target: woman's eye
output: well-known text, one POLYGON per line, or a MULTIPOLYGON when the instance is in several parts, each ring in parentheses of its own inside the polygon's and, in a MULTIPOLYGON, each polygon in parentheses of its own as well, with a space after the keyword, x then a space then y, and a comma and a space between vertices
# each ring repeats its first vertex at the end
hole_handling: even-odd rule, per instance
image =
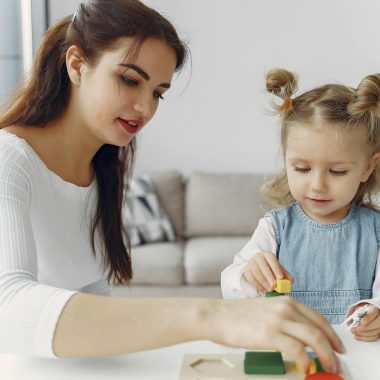
POLYGON ((306 173, 310 171, 310 168, 306 168, 297 167, 293 168, 296 170, 295 171, 303 173, 306 173))
POLYGON ((134 86, 138 85, 138 81, 136 81, 136 80, 129 77, 125 75, 121 75, 121 79, 128 85, 130 86, 134 86))
POLYGON ((343 175, 347 174, 348 171, 346 170, 330 170, 330 173, 334 175, 343 175))
POLYGON ((159 92, 155 91, 153 94, 155 98, 162 100, 164 100, 164 99, 163 95, 159 92))

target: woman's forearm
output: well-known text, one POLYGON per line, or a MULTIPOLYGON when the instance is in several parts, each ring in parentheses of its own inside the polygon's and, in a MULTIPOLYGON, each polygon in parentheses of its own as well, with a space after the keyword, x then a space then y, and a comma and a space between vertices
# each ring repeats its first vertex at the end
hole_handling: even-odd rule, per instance
POLYGON ((156 348, 193 340, 203 339, 229 346, 250 349, 272 349, 279 350, 296 359, 306 373, 311 360, 306 351, 306 346, 311 346, 320 359, 323 366, 328 372, 338 372, 339 362, 334 351, 345 352, 340 340, 324 318, 310 309, 288 297, 262 298, 243 300, 231 300, 184 298, 111 298, 80 293, 71 298, 66 305, 57 324, 53 345, 56 356, 69 357, 100 356, 120 354, 156 348))
POLYGON ((106 297, 79 293, 71 298, 66 305, 57 324, 53 344, 53 350, 57 356, 66 357, 79 357, 113 355, 156 348, 197 339, 205 339, 209 338, 210 311, 216 301, 200 299, 152 298, 127 298, 106 297))

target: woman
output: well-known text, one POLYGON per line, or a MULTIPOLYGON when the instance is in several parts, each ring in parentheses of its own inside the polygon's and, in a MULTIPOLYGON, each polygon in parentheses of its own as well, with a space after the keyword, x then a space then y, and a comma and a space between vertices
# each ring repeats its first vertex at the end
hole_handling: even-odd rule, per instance
POLYGON ((231 301, 196 299, 136 299, 108 297, 110 280, 125 283, 132 277, 129 244, 120 219, 124 184, 130 176, 135 149, 135 136, 153 116, 164 93, 170 88, 173 74, 184 65, 187 50, 171 24, 155 11, 136 0, 97 0, 81 6, 74 16, 63 19, 48 31, 36 58, 30 79, 20 90, 0 120, 0 300, 0 349, 7 352, 23 352, 52 357, 112 355, 164 346, 197 339, 208 339, 225 345, 250 348, 276 348, 296 358, 306 370, 310 361, 304 346, 311 345, 327 370, 334 371, 339 366, 334 350, 342 352, 344 348, 333 331, 321 316, 287 298, 273 300, 231 301))

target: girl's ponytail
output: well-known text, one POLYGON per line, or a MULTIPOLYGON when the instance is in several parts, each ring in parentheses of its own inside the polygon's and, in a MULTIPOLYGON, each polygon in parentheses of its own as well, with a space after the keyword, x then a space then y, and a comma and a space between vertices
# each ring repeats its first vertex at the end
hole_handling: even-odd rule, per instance
POLYGON ((283 99, 283 103, 280 105, 273 103, 272 105, 276 113, 280 114, 282 121, 286 118, 293 109, 292 100, 291 96, 296 92, 298 88, 297 83, 298 78, 297 78, 296 74, 283 69, 275 68, 267 72, 266 79, 266 87, 267 91, 283 99))

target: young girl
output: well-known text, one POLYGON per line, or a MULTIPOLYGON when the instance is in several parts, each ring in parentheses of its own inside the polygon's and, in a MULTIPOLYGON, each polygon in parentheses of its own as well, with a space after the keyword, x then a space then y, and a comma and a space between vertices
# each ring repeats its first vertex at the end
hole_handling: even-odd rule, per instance
POLYGON ((183 66, 187 51, 172 25, 157 12, 136 0, 94 0, 80 6, 74 16, 67 17, 51 27, 43 40, 30 77, 0 119, 0 253, 0 350, 51 357, 60 356, 89 356, 119 354, 169 345, 196 339, 209 339, 222 344, 250 348, 272 348, 280 350, 296 358, 306 370, 310 361, 305 349, 308 344, 317 352, 325 368, 331 371, 338 370, 338 361, 334 350, 344 351, 340 340, 320 315, 291 300, 230 301, 199 299, 138 299, 105 297, 110 294, 110 280, 125 283, 132 277, 129 245, 121 221, 121 212, 124 178, 130 176, 135 149, 135 136, 154 115, 160 101, 171 85, 173 74, 183 66), (268 321, 268 313, 276 316, 268 321))
POLYGON ((286 70, 274 69, 267 74, 266 83, 268 91, 282 98, 283 103, 274 107, 280 115, 282 123, 281 137, 285 166, 285 171, 263 187, 264 197, 282 207, 271 211, 260 220, 257 228, 248 244, 235 257, 233 263, 222 272, 222 290, 225 298, 255 297, 272 290, 276 279, 286 278, 293 282, 291 295, 297 300, 320 312, 332 323, 341 323, 346 313, 351 314, 355 308, 367 303, 371 304, 367 314, 358 327, 353 330, 357 338, 363 340, 374 340, 380 337, 380 275, 379 271, 380 217, 373 200, 374 193, 378 190, 380 150, 380 74, 365 77, 357 89, 335 84, 323 86, 293 97, 297 87, 296 77, 286 70))

